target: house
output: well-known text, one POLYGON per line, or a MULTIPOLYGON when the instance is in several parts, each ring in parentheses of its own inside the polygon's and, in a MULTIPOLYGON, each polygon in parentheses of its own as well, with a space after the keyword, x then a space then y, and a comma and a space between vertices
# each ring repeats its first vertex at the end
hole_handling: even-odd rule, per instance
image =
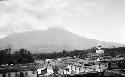
POLYGON ((40 76, 48 76, 54 73, 53 68, 49 66, 47 67, 37 69, 37 74, 40 76))
POLYGON ((125 58, 123 57, 114 57, 111 59, 105 59, 105 60, 108 64, 108 69, 125 69, 125 58))
POLYGON ((108 69, 108 64, 106 63, 101 63, 94 65, 95 67, 95 71, 102 72, 107 69, 108 69))
POLYGON ((100 56, 96 53, 89 53, 88 55, 87 53, 87 58, 89 58, 91 60, 95 60, 100 56))
POLYGON ((53 68, 51 67, 47 67, 47 74, 46 72, 45 76, 48 76, 54 73, 53 68))
POLYGON ((36 60, 35 59, 35 63, 43 63, 44 61, 40 59, 36 60))
POLYGON ((37 69, 37 74, 40 75, 45 75, 47 72, 47 68, 45 67, 46 68, 37 69))

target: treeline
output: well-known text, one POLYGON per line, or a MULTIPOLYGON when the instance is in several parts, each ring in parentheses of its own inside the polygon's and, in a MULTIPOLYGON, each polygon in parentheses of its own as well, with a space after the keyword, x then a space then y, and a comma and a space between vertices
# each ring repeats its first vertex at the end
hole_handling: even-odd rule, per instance
MULTIPOLYGON (((95 53, 97 49, 98 48, 93 47, 93 48, 85 50, 77 50, 69 51, 63 50, 63 52, 59 52, 55 53, 57 52, 49 53, 44 53, 34 54, 35 58, 38 59, 54 59, 64 57, 74 57, 75 56, 79 58, 84 58, 82 59, 86 58, 88 53, 95 53)), ((120 55, 125 57, 125 47, 120 47, 116 48, 101 48, 103 49, 105 53, 103 54, 106 56, 110 56, 115 57, 116 55, 120 55)))
POLYGON ((114 56, 119 55, 124 56, 125 58, 125 47, 120 47, 116 48, 103 48, 104 52, 105 50, 105 55, 110 55, 114 57, 114 56))
MULTIPOLYGON (((29 51, 23 48, 19 50, 12 53, 11 47, 10 49, 0 50, 0 64, 20 64, 31 63, 35 61, 35 59, 43 59, 41 60, 49 59, 53 59, 65 57, 73 57, 75 56, 79 58, 84 58, 88 56, 85 56, 89 53, 95 53, 97 48, 93 47, 93 48, 85 50, 78 50, 68 51, 64 50, 61 52, 45 53, 41 53, 33 54, 29 51)), ((104 55, 109 56, 113 56, 120 55, 125 57, 125 47, 121 47, 117 48, 103 48, 104 52, 105 51, 104 55)))
POLYGON ((73 56, 81 57, 85 57, 85 54, 87 54, 86 50, 79 50, 69 51, 71 52, 64 50, 62 51, 64 52, 58 52, 48 53, 44 53, 34 54, 35 58, 38 59, 43 59, 41 60, 48 59, 53 59, 65 57, 75 57, 73 56))
POLYGON ((74 57, 84 58, 88 55, 85 55, 89 53, 94 53, 95 51, 95 50, 93 47, 92 49, 84 50, 78 50, 68 51, 64 50, 61 52, 45 53, 34 54, 35 58, 38 59, 44 59, 42 60, 47 59, 53 59, 67 57, 72 57, 76 56, 74 57))
POLYGON ((30 63, 34 62, 34 59, 32 53, 28 51, 27 50, 22 48, 23 49, 17 50, 19 51, 12 52, 11 48, 8 48, 10 49, 0 50, 0 64, 21 64, 30 63))

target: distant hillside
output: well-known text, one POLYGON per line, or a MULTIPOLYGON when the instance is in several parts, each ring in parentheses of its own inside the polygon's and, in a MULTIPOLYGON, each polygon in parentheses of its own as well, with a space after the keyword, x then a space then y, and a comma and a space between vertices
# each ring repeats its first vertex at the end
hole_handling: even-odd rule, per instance
POLYGON ((63 50, 67 50, 80 49, 87 49, 97 45, 100 41, 102 45, 102 47, 111 47, 116 46, 114 47, 122 46, 124 45, 116 43, 110 42, 105 42, 92 39, 90 39, 80 36, 77 35, 72 33, 72 32, 67 31, 67 30, 55 27, 56 28, 50 28, 44 31, 31 31, 27 32, 19 33, 12 34, 4 38, 0 39, 0 46, 1 50, 3 48, 10 48, 10 47, 14 49, 25 48, 35 53, 36 52, 51 52, 56 51, 54 52, 59 52, 63 50))

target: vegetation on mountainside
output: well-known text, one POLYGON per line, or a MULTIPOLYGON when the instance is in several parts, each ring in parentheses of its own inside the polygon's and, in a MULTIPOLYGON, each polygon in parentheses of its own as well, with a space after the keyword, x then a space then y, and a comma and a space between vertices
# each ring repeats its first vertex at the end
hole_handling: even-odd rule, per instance
MULTIPOLYGON (((86 50, 77 50, 69 51, 63 50, 63 52, 59 52, 47 53, 41 53, 33 54, 29 51, 23 48, 17 51, 16 50, 13 54, 11 48, 10 49, 0 50, 0 64, 21 64, 32 63, 36 60, 34 59, 43 59, 41 60, 50 59, 54 59, 64 57, 73 57, 75 56, 81 58, 85 58, 88 53, 93 53, 97 50, 96 49, 94 46, 93 48, 86 50)), ((116 47, 112 48, 103 48, 104 52, 105 51, 104 55, 108 55, 112 56, 121 55, 125 57, 125 47, 121 47, 115 48, 116 47)))
POLYGON ((0 50, 0 64, 21 64, 30 63, 34 62, 33 56, 31 52, 30 52, 25 49, 23 49, 23 48, 18 51, 15 51, 13 54, 11 49, 10 47, 10 49, 0 50))

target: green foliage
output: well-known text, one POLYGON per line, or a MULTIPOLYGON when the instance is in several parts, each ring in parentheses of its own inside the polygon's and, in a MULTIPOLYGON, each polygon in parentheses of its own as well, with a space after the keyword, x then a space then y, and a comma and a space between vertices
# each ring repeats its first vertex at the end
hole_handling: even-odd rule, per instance
POLYGON ((12 55, 11 50, 11 49, 0 50, 0 64, 19 64, 30 63, 34 62, 34 59, 32 54, 30 53, 32 52, 26 51, 28 50, 21 48, 23 49, 18 50, 20 51, 15 51, 12 55))
MULTIPOLYGON (((38 59, 48 59, 49 58, 54 59, 64 57, 74 57, 75 56, 81 58, 86 58, 88 53, 95 53, 97 48, 93 47, 93 48, 85 50, 75 50, 68 52, 70 51, 63 50, 63 52, 59 52, 55 53, 57 52, 50 53, 46 53, 34 54, 37 58, 38 59)), ((118 48, 103 48, 104 52, 104 55, 107 56, 113 56, 120 55, 125 57, 125 47, 120 47, 118 48)))
POLYGON ((76 56, 77 57, 84 58, 86 56, 87 52, 87 50, 74 50, 69 52, 65 50, 62 51, 64 52, 59 52, 55 53, 57 52, 49 53, 43 53, 35 54, 33 55, 37 57, 37 59, 44 59, 42 60, 47 59, 53 59, 65 57, 72 57, 76 56))
MULTIPOLYGON (((85 50, 76 50, 76 49, 72 51, 69 51, 63 50, 63 52, 57 52, 49 53, 45 53, 33 54, 27 50, 23 48, 17 51, 15 51, 12 55, 11 51, 12 53, 11 47, 10 49, 0 50, 0 64, 21 64, 30 63, 34 62, 34 59, 43 59, 41 60, 48 59, 53 59, 65 57, 73 57, 75 56, 81 58, 86 58, 86 56, 88 53, 92 53, 96 52, 96 48, 94 46, 93 48, 85 50)), ((109 56, 113 56, 120 55, 125 57, 125 47, 121 47, 117 48, 103 48, 104 52, 105 51, 104 55, 109 56)))
POLYGON ((113 56, 120 55, 125 57, 125 47, 119 47, 117 48, 104 48, 105 54, 103 55, 109 55, 113 56))
POLYGON ((32 55, 31 52, 27 51, 28 50, 21 48, 23 49, 19 49, 21 50, 15 52, 14 54, 15 60, 16 58, 16 63, 24 63, 22 64, 27 63, 32 63, 34 60, 32 55))

